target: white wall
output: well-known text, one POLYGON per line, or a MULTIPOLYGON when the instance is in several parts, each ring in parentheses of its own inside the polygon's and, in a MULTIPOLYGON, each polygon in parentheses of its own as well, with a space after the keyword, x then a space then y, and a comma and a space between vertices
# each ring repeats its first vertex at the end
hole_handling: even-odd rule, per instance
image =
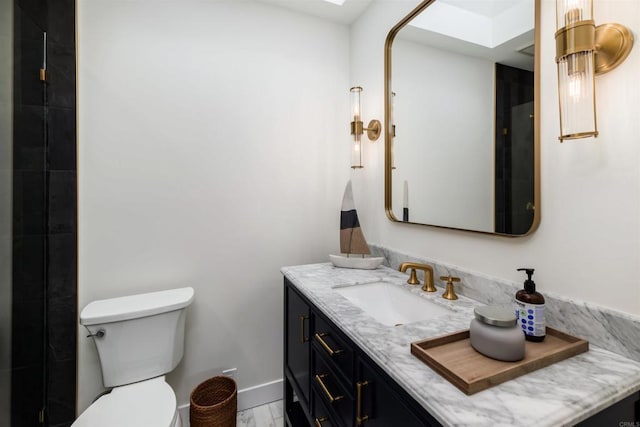
POLYGON ((396 217, 402 219, 404 180, 408 182, 410 221, 433 224, 457 228, 469 228, 490 232, 494 231, 494 161, 495 67, 493 61, 446 51, 422 44, 397 38, 394 42, 393 59, 394 122, 396 126, 396 137, 394 141, 393 206, 396 217), (424 81, 439 82, 433 85, 424 85, 424 81), (439 200, 449 200, 438 204, 439 200))
MULTIPOLYGON (((349 31, 346 27, 250 1, 184 2, 102 2, 79 0, 79 308, 91 300, 186 285, 194 286, 197 298, 188 315, 186 357, 169 379, 184 404, 193 385, 222 369, 237 367, 240 389, 282 378, 282 281, 279 266, 327 260, 326 254, 338 248, 338 212, 349 170, 348 87, 362 84, 364 120, 383 117, 383 45, 389 28, 417 4, 418 0, 377 0, 349 31)), ((600 138, 559 144, 554 46, 554 0, 543 0, 542 81, 542 223, 531 237, 510 239, 391 223, 383 211, 383 143, 365 144, 365 168, 351 173, 360 218, 369 241, 462 266, 502 278, 520 280, 516 267, 535 266, 538 288, 640 315, 640 176, 639 172, 640 98, 640 50, 637 45, 621 68, 597 79, 600 138)), ((95 349, 79 330, 79 410, 84 409, 102 388, 95 349)), ((640 3, 635 0, 595 1, 597 22, 620 21, 640 33, 640 3)))
MULTIPOLYGON (((523 238, 502 238, 390 222, 383 212, 383 144, 376 144, 364 160, 365 168, 354 183, 355 198, 367 200, 360 219, 370 241, 418 255, 426 256, 505 279, 522 281, 521 274, 515 271, 516 267, 529 266, 536 268, 536 282, 540 290, 591 302, 640 315, 640 146, 639 142, 640 128, 640 49, 637 41, 640 30, 640 3, 636 0, 594 0, 596 23, 617 22, 627 25, 636 34, 636 45, 627 60, 618 69, 597 78, 598 118, 600 138, 561 143, 556 140, 559 132, 555 57, 555 0, 542 0, 541 86, 541 225, 533 235, 523 238)), ((372 117, 383 117, 383 48, 386 35, 393 25, 418 4, 418 0, 377 0, 351 28, 352 78, 369 91, 362 103, 372 117)))
POLYGON ((0 59, 0 120, 0 425, 8 425, 10 413, 10 380, 11 358, 12 284, 12 209, 12 145, 13 69, 13 2, 9 0, 0 0, 0 59))
MULTIPOLYGON (((323 261, 338 247, 339 210, 345 183, 349 176, 348 94, 348 28, 252 1, 218 1, 116 2, 78 1, 79 46, 78 100, 79 112, 79 308, 92 300, 187 285, 195 287, 195 301, 188 311, 185 358, 168 379, 177 391, 179 405, 187 402, 192 386, 224 369, 237 367, 239 389, 282 378, 282 281, 280 266, 323 261)), ((83 410, 102 388, 95 346, 79 330, 79 411, 83 410)))

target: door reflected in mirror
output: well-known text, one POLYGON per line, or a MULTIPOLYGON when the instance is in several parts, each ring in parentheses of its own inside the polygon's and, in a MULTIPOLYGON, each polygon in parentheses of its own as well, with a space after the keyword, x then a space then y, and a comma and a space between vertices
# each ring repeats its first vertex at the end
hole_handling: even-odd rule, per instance
POLYGON ((429 0, 424 2, 390 31, 385 51, 386 138, 385 202, 388 215, 392 220, 511 236, 526 235, 537 227, 539 220, 539 128, 537 111, 539 74, 536 56, 538 40, 539 0, 429 0))

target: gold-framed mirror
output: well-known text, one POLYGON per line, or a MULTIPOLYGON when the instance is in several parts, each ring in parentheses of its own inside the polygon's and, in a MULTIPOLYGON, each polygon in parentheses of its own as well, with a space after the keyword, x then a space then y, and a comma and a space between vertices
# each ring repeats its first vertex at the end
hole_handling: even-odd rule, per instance
POLYGON ((390 30, 385 43, 385 208, 388 218, 394 221, 505 236, 523 236, 534 232, 540 221, 540 126, 539 121, 540 65, 540 0, 425 0, 390 30))

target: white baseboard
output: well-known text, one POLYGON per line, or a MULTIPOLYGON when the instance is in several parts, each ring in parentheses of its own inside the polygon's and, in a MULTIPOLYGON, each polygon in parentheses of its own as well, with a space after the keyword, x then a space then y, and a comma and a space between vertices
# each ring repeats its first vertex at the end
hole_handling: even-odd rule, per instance
MULTIPOLYGON (((238 411, 242 411, 251 408, 283 399, 283 380, 279 379, 274 381, 239 390, 237 396, 237 403, 238 411)), ((182 421, 182 427, 189 427, 189 403, 178 407, 182 421)))
POLYGON ((238 391, 238 411, 240 411, 273 402, 283 398, 283 379, 277 380, 244 389, 238 391))

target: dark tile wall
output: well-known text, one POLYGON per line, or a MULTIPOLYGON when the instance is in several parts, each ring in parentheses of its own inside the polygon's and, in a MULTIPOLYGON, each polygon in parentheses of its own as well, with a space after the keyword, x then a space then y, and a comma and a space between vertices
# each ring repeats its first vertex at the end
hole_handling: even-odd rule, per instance
POLYGON ((76 129, 75 18, 75 0, 47 0, 48 50, 48 120, 47 135, 48 149, 47 153, 48 192, 48 251, 47 255, 48 311, 48 344, 47 359, 48 381, 47 396, 48 426, 68 426, 75 419, 77 312, 77 265, 76 242, 77 220, 76 129))
POLYGON ((70 426, 75 417, 77 302, 76 187, 75 32, 75 0, 14 0, 14 173, 13 264, 12 427, 37 426, 39 409, 46 406, 44 426, 70 426), (47 31, 47 84, 40 82, 38 72, 42 65, 43 51, 42 33, 47 31))
POLYGON ((12 361, 11 384, 11 425, 15 427, 38 425, 40 409, 44 406, 45 394, 45 330, 46 224, 46 195, 45 86, 38 79, 38 71, 42 62, 43 33, 46 25, 41 8, 14 2, 14 103, 13 170, 13 240, 12 279, 13 283, 12 306, 12 361))

